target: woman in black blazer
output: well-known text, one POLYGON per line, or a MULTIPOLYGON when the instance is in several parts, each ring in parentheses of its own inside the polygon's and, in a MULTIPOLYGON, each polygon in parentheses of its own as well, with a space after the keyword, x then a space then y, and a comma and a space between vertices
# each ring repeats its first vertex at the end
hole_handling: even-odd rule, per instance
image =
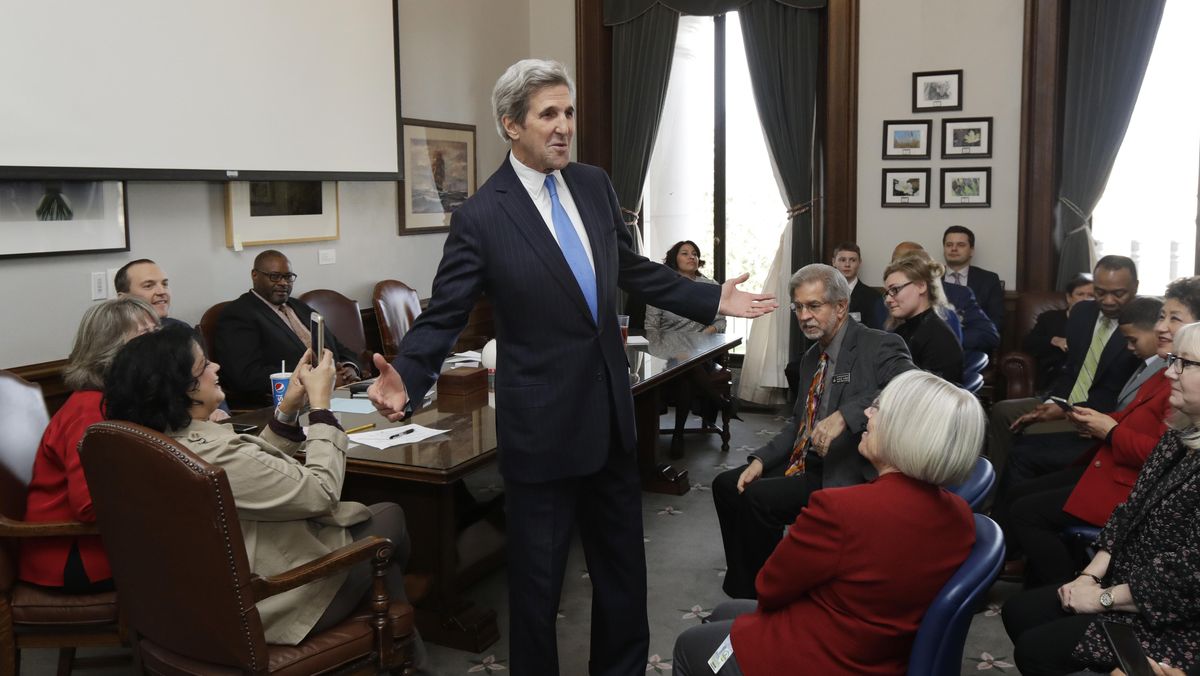
POLYGON ((886 327, 903 338, 917 367, 935 374, 956 385, 962 385, 963 369, 963 350, 956 336, 943 319, 941 313, 955 311, 946 301, 940 281, 944 270, 942 265, 916 254, 911 254, 892 261, 884 272, 885 303, 890 315, 886 327))

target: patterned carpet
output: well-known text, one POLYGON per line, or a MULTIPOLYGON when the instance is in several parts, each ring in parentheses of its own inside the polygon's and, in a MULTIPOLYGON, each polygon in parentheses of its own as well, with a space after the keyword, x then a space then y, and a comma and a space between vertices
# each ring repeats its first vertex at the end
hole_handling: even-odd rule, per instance
MULTIPOLYGON (((731 451, 722 454, 717 436, 699 435, 687 437, 687 456, 677 464, 689 470, 693 488, 684 496, 642 494, 649 579, 650 652, 646 674, 671 674, 671 653, 677 635, 705 618, 715 605, 726 599, 720 588, 725 564, 709 484, 718 472, 743 464, 746 454, 760 446, 783 426, 784 418, 770 414, 742 412, 743 422, 733 421, 731 451)), ((507 624, 507 599, 503 569, 498 571, 471 588, 466 595, 477 604, 495 609, 499 618, 501 640, 478 655, 430 645, 428 671, 436 675, 501 674, 508 671, 507 624)), ((567 676, 580 676, 587 673, 591 588, 581 549, 577 541, 570 555, 558 622, 561 673, 567 676)), ((974 617, 964 654, 962 673, 1018 673, 1012 663, 1012 646, 1005 635, 998 612, 999 604, 1018 589, 1014 584, 998 583, 992 590, 988 608, 974 617)), ((56 658, 54 651, 32 650, 24 653, 22 674, 53 674, 56 658)), ((473 494, 485 499, 499 490, 499 475, 486 471, 473 476, 469 482, 473 494)), ((129 673, 131 668, 82 670, 76 673, 104 675, 129 673)), ((660 438, 660 456, 665 458, 669 437, 660 438)), ((81 650, 80 655, 101 652, 81 650)))

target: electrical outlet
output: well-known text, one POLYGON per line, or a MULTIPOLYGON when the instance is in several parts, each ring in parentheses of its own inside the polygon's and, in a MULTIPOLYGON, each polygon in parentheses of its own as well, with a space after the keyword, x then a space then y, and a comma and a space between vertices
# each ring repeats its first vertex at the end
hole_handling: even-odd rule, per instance
POLYGON ((336 264, 336 249, 322 249, 318 251, 318 261, 320 265, 336 264))
POLYGON ((102 300, 108 297, 106 280, 105 282, 105 272, 91 272, 91 300, 102 300))

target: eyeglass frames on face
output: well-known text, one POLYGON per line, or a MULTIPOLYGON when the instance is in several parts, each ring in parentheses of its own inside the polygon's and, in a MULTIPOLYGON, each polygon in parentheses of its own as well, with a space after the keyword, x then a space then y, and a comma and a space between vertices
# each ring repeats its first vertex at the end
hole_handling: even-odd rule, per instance
POLYGON ((1167 365, 1167 369, 1173 369, 1177 375, 1181 375, 1186 367, 1191 366, 1200 366, 1200 361, 1190 360, 1169 352, 1166 357, 1167 365))
POLYGON ((807 310, 809 314, 816 315, 825 306, 831 303, 822 301, 820 302, 815 301, 807 304, 799 303, 794 301, 790 303, 791 311, 799 315, 805 310, 807 310))
POLYGON ((277 283, 282 280, 285 280, 290 283, 294 282, 297 277, 297 274, 289 272, 290 273, 280 273, 268 272, 256 269, 255 272, 265 276, 273 283, 277 283))
POLYGON ((903 284, 898 285, 886 288, 885 290, 885 294, 890 297, 894 298, 905 288, 914 282, 910 281, 903 284))

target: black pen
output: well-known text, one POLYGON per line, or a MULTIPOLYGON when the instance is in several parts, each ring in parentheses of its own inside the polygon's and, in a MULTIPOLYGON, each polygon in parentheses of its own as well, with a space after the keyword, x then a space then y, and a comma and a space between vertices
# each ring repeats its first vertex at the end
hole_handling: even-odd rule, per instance
POLYGON ((414 428, 410 428, 400 432, 399 432, 388 437, 389 440, 394 439, 407 434, 414 432, 414 428))

